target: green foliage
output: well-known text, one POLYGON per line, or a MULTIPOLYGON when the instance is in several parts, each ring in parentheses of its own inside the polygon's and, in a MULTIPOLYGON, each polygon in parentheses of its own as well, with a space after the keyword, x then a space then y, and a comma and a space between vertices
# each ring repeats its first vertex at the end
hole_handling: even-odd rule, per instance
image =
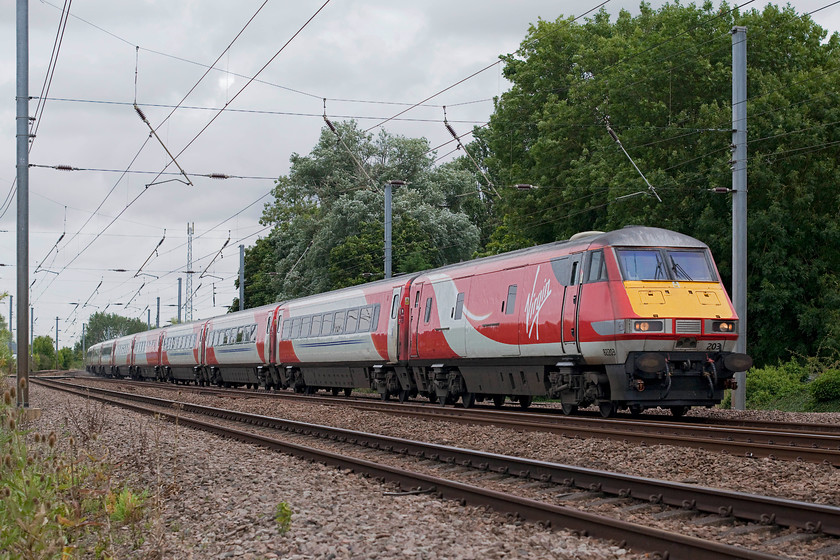
MULTIPOLYGON (((258 239, 254 246, 245 248, 245 266, 244 275, 246 279, 244 292, 246 306, 250 308, 268 304, 276 301, 274 274, 274 269, 276 258, 274 251, 273 232, 268 237, 258 239)), ((239 300, 237 296, 229 308, 229 312, 239 311, 239 300)), ((239 280, 238 277, 235 281, 235 286, 239 289, 239 280)))
POLYGON ((74 353, 72 349, 68 347, 62 347, 58 353, 58 369, 63 370, 69 370, 73 366, 75 361, 75 357, 74 353))
POLYGON ((746 405, 748 409, 771 409, 788 410, 791 402, 802 404, 803 395, 807 396, 805 385, 809 377, 809 369, 795 361, 790 361, 774 366, 768 366, 761 368, 753 368, 747 372, 747 400, 746 405))
POLYGON ((290 530, 293 512, 290 506, 287 502, 283 501, 276 506, 274 514, 274 519, 277 524, 278 530, 281 535, 285 535, 290 530))
POLYGON ((460 161, 433 168, 434 155, 425 139, 410 139, 391 135, 383 131, 375 138, 359 129, 354 121, 336 125, 341 141, 327 128, 308 156, 292 154, 290 175, 279 178, 274 189, 274 203, 265 206, 261 224, 275 224, 271 234, 245 253, 245 299, 248 307, 279 300, 321 292, 382 278, 384 270, 384 184, 390 180, 405 180, 406 186, 394 188, 392 204, 393 270, 395 274, 430 268, 470 258, 478 247, 482 232, 472 221, 487 218, 489 205, 475 176, 460 161))
POLYGON ((27 444, 26 431, 21 428, 21 418, 13 406, 14 390, 5 389, 0 408, 0 517, 0 559, 25 558, 47 558, 60 557, 65 533, 57 520, 64 510, 57 500, 57 489, 66 479, 67 472, 56 467, 44 468, 54 461, 53 447, 55 440, 37 438, 34 445, 27 444))
POLYGON ((665 227, 692 235, 710 244, 726 284, 731 277, 731 214, 729 198, 709 192, 714 187, 730 187, 731 97, 731 29, 734 24, 748 27, 749 141, 748 307, 750 315, 748 348, 759 366, 797 355, 815 355, 818 348, 840 348, 840 252, 825 249, 840 246, 840 192, 834 187, 840 180, 835 128, 825 124, 840 121, 840 35, 831 35, 791 7, 770 6, 744 13, 708 2, 701 5, 667 4, 656 10, 643 3, 637 17, 623 10, 613 22, 604 10, 584 22, 566 18, 534 24, 516 52, 504 57, 504 73, 513 86, 498 99, 489 127, 476 133, 487 150, 483 160, 497 184, 531 183, 541 188, 525 192, 503 189, 486 254, 569 237, 578 231, 615 229, 631 224, 665 227), (606 130, 606 116, 623 145, 662 198, 662 203, 647 195, 647 185, 606 130))
POLYGON ((105 510, 109 515, 112 521, 125 524, 137 522, 142 518, 144 505, 148 498, 148 493, 145 491, 136 493, 126 486, 117 493, 112 492, 108 492, 105 497, 105 510))
POLYGON ((147 324, 142 320, 135 318, 128 318, 115 314, 108 314, 100 312, 95 312, 90 318, 88 322, 86 336, 86 345, 89 347, 100 342, 126 335, 148 330, 147 324))
POLYGON ((813 400, 819 403, 823 403, 833 401, 840 401, 840 370, 836 369, 832 369, 824 372, 815 379, 809 386, 809 390, 813 400))
MULTIPOLYGON (((4 317, 0 316, 0 371, 11 373, 15 369, 16 365, 10 346, 12 339, 12 335, 4 317)), ((4 300, 9 295, 6 291, 0 294, 0 302, 4 300)))
POLYGON ((51 337, 43 335, 35 338, 32 345, 32 363, 31 368, 34 370, 45 370, 56 369, 56 363, 55 342, 51 337))

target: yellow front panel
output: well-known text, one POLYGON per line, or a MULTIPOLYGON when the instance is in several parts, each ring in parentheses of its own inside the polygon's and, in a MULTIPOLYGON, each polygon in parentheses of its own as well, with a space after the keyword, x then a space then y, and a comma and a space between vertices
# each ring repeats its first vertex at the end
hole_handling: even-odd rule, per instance
POLYGON ((691 282, 628 281, 624 285, 633 311, 639 316, 646 317, 733 318, 735 314, 723 288, 719 283, 691 282))

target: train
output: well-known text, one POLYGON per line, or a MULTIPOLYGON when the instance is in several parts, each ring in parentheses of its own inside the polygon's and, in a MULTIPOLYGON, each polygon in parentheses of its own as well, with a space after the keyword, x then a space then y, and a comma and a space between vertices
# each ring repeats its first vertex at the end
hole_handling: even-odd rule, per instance
POLYGON ((535 397, 558 401, 566 415, 594 405, 605 418, 625 409, 634 415, 657 406, 680 418, 691 408, 719 405, 727 389, 736 389, 734 374, 751 368, 752 358, 735 350, 740 324, 707 245, 687 235, 656 227, 629 226, 609 232, 582 232, 569 239, 231 313, 209 319, 155 329, 98 343, 86 350, 86 370, 104 376, 224 386, 240 386, 311 393, 321 390, 349 395, 355 389, 368 389, 401 402, 420 396, 442 405, 459 403, 468 408, 486 400, 499 408, 509 401, 527 409, 535 397))

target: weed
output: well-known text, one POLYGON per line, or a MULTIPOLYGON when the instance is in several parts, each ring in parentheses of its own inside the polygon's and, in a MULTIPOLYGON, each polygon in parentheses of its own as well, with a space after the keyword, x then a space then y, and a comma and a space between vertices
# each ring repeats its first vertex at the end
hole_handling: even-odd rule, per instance
POLYGON ((101 433, 105 426, 105 407, 103 403, 99 403, 87 398, 83 407, 67 406, 65 410, 67 424, 73 427, 74 431, 79 437, 83 443, 91 440, 95 440, 101 433))
POLYGON ((148 498, 148 493, 144 491, 137 493, 133 492, 130 488, 125 487, 117 493, 109 492, 105 497, 105 509, 108 513, 112 521, 124 524, 134 523, 142 519, 143 515, 144 505, 148 498))
POLYGON ((278 527, 278 530, 281 535, 285 535, 291 528, 292 515, 293 513, 291 508, 287 502, 283 501, 276 506, 274 514, 274 519, 278 527))

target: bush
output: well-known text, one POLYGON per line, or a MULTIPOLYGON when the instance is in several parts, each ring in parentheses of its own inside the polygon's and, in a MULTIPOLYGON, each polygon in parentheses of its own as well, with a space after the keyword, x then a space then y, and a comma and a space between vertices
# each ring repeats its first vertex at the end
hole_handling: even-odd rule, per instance
POLYGON ((810 393, 814 401, 819 402, 824 402, 840 400, 840 370, 836 369, 831 369, 824 372, 812 382, 809 386, 810 393))
POLYGON ((747 372, 747 400, 746 404, 748 409, 769 409, 798 410, 804 404, 803 399, 807 394, 805 387, 809 377, 809 368, 794 360, 774 366, 767 366, 763 368, 754 368, 747 372))

